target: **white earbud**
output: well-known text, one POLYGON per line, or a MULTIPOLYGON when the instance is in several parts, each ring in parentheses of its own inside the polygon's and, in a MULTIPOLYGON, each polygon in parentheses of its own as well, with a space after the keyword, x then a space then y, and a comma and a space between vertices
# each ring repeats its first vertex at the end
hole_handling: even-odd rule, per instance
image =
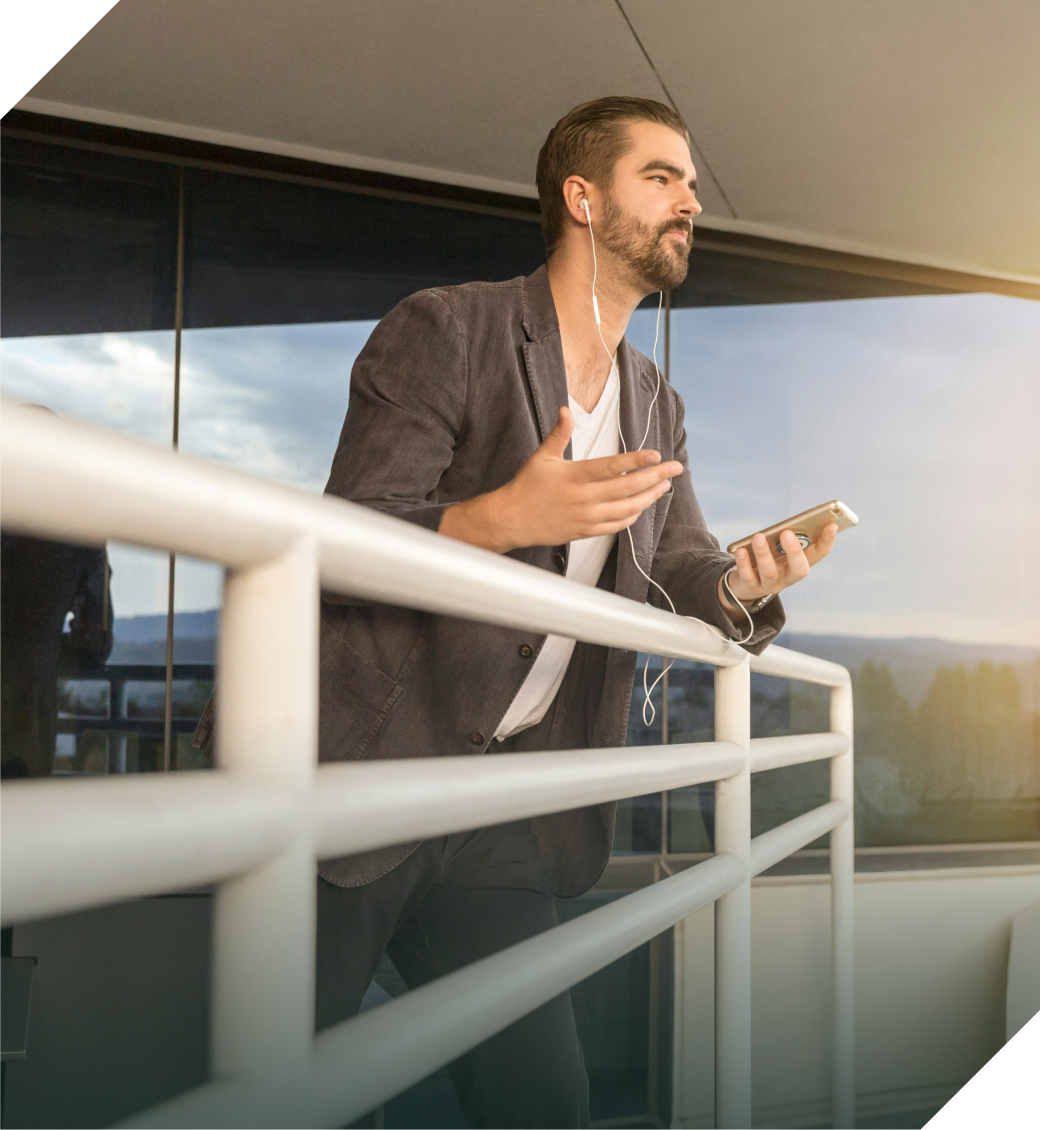
POLYGON ((592 243, 592 251, 594 266, 594 274, 592 288, 592 302, 595 322, 598 328, 601 324, 601 320, 597 297, 595 291, 596 279, 598 271, 594 237, 593 232, 589 204, 587 199, 583 199, 581 203, 586 215, 590 233, 590 239, 592 243))

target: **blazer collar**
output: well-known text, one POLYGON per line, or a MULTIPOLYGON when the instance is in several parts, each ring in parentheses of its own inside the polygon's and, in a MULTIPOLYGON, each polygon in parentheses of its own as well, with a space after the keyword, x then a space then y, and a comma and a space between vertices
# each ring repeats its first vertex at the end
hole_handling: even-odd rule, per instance
POLYGON ((524 279, 523 292, 523 327, 529 341, 539 341, 559 331, 559 324, 548 278, 547 268, 544 264, 531 275, 524 279))
MULTIPOLYGON (((557 316, 545 265, 523 280, 523 328, 528 340, 523 347, 528 377, 540 433, 543 441, 558 421, 560 407, 568 403, 566 376, 557 316)), ((622 339, 617 357, 620 380, 620 419, 625 442, 631 449, 640 442, 646 429, 656 378, 626 339, 622 339)), ((653 420, 646 444, 656 447, 659 441, 653 420)))
MULTIPOLYGON (((523 327, 528 340, 522 344, 527 374, 541 439, 546 438, 558 421, 560 407, 569 403, 566 376, 558 321, 545 266, 523 281, 523 327)), ((660 411, 651 412, 657 376, 626 340, 622 338, 617 355, 620 384, 619 416, 624 441, 629 450, 638 449, 646 432, 646 447, 660 449, 660 411)), ((626 535, 620 538, 616 591, 629 595, 640 594, 645 598, 646 582, 632 562, 632 552, 626 535)), ((634 550, 644 569, 649 572, 656 503, 643 512, 631 528, 634 550)))
POLYGON ((527 375, 541 440, 545 440, 558 421, 560 408, 568 403, 566 374, 558 321, 545 265, 523 281, 523 328, 528 339, 523 345, 527 375))

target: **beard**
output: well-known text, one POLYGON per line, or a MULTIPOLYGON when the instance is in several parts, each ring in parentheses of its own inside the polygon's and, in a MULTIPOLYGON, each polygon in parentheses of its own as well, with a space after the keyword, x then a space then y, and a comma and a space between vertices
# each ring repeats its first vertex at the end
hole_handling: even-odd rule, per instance
POLYGON ((689 255, 692 248, 692 221, 673 219, 656 226, 644 223, 634 216, 626 213, 609 193, 604 201, 604 214, 599 235, 600 242, 608 249, 653 291, 669 290, 681 284, 687 276, 689 255), (687 243, 683 245, 664 237, 669 231, 684 231, 687 235, 687 243))

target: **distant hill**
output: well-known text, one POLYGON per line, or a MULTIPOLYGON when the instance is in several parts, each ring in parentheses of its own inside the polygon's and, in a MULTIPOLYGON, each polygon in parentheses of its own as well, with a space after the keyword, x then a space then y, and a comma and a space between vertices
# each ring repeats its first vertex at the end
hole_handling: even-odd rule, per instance
MULTIPOLYGON (((116 618, 114 624, 114 646, 108 662, 112 664, 165 664, 167 617, 163 615, 116 618)), ((174 617, 174 663, 215 663, 219 610, 213 609, 200 612, 176 613, 174 617)))
MULTIPOLYGON (((1023 706, 1028 710, 1040 710, 1040 649, 1019 646, 958 643, 932 638, 880 638, 783 632, 777 642, 782 646, 836 662, 854 671, 868 661, 887 664, 904 696, 914 707, 920 702, 939 667, 960 665, 972 668, 981 662, 1010 665, 1016 670, 1023 692, 1023 706)), ((117 618, 115 622, 115 642, 109 663, 161 664, 165 662, 166 619, 164 615, 117 618)), ((215 663, 219 610, 175 614, 174 661, 182 663, 215 663)), ((760 688, 768 695, 771 681, 760 688)))
POLYGON ((931 638, 881 638, 793 633, 783 632, 776 642, 782 646, 839 663, 854 671, 868 661, 887 664, 904 698, 914 707, 921 701, 938 668, 957 666, 973 667, 980 663, 1009 664, 1015 669, 1022 687, 1024 707, 1029 710, 1040 710, 1040 649, 1016 646, 960 643, 931 638))

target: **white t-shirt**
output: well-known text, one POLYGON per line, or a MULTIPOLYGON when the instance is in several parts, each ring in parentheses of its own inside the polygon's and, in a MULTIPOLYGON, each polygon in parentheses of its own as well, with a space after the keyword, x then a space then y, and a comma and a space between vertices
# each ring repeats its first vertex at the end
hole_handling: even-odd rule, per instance
MULTIPOLYGON (((544 717, 560 687, 575 646, 574 641, 550 633, 494 736, 501 740, 536 724, 544 717)), ((573 398, 569 398, 569 406, 575 421, 571 442, 573 460, 580 460, 613 456, 619 453, 618 413, 619 379, 614 367, 598 402, 591 412, 586 412, 573 398)), ((566 578, 595 587, 617 535, 604 535, 570 542, 566 578)))

